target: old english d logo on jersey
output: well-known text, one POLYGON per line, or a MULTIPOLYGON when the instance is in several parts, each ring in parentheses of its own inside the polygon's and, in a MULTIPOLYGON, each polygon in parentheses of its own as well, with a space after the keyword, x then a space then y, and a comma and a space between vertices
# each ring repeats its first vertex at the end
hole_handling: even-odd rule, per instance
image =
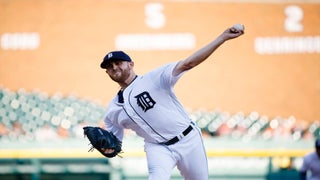
POLYGON ((143 110, 145 112, 150 109, 153 108, 156 103, 151 97, 149 93, 145 91, 141 93, 136 96, 134 97, 137 98, 137 102, 138 106, 140 106, 143 110))

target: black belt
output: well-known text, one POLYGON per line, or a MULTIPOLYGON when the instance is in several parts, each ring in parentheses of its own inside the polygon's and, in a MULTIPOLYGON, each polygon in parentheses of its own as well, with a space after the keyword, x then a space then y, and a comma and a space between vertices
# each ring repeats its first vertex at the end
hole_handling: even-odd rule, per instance
MULTIPOLYGON (((180 139, 178 138, 180 137, 176 136, 170 140, 166 142, 160 143, 161 144, 169 146, 170 145, 174 144, 178 142, 181 138, 180 139)), ((188 135, 192 130, 194 128, 190 125, 189 127, 182 132, 183 136, 184 136, 188 135)))

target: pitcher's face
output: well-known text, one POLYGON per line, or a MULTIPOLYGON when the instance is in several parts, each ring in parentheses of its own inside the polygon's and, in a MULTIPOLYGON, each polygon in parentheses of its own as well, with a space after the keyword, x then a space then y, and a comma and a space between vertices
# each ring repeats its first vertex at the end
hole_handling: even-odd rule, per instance
POLYGON ((131 73, 133 72, 132 70, 133 66, 133 62, 121 61, 122 60, 117 60, 111 62, 106 65, 106 72, 112 80, 119 83, 124 82, 129 78, 131 73))

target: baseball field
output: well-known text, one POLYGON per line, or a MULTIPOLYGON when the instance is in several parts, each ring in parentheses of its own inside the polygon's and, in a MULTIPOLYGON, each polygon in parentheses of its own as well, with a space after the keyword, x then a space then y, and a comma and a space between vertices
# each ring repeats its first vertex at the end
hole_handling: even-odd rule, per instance
MULTIPOLYGON (((142 141, 136 134, 129 130, 125 132, 122 157, 107 159, 96 151, 89 152, 88 139, 83 137, 82 127, 86 125, 103 126, 102 120, 107 105, 118 91, 119 86, 113 83, 99 66, 106 53, 113 50, 122 50, 128 52, 135 63, 137 74, 143 74, 156 67, 170 62, 182 60, 210 41, 225 29, 239 23, 245 26, 245 34, 234 41, 225 43, 205 62, 183 76, 175 88, 175 92, 184 106, 188 108, 188 113, 201 129, 207 151, 210 179, 226 180, 233 179, 269 180, 286 179, 297 179, 303 156, 313 151, 314 140, 320 136, 320 0, 261 1, 257 0, 183 0, 179 1, 161 0, 157 1, 139 0, 27 0, 0 0, 0 179, 19 180, 112 179, 147 179, 147 167, 142 141)), ((182 179, 175 168, 171 179, 182 179)))

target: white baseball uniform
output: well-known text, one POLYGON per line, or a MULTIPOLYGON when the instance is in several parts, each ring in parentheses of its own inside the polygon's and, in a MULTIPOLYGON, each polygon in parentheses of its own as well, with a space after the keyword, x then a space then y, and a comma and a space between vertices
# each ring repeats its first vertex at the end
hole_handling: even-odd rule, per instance
POLYGON ((106 114, 104 119, 106 130, 113 132, 119 139, 123 140, 123 132, 124 128, 132 129, 138 135, 145 139, 145 150, 147 157, 149 173, 149 179, 153 180, 157 179, 161 180, 170 179, 170 175, 173 168, 177 166, 184 178, 188 180, 208 180, 208 168, 206 154, 202 139, 200 130, 189 117, 174 93, 174 86, 183 73, 177 76, 172 75, 173 70, 177 62, 160 67, 142 76, 137 76, 135 80, 123 91, 123 100, 121 94, 120 90, 118 94, 112 101, 107 109, 106 114))
POLYGON ((304 155, 302 167, 300 169, 301 172, 311 172, 309 179, 310 180, 320 180, 320 158, 317 154, 316 152, 313 152, 309 154, 305 156, 304 155))

